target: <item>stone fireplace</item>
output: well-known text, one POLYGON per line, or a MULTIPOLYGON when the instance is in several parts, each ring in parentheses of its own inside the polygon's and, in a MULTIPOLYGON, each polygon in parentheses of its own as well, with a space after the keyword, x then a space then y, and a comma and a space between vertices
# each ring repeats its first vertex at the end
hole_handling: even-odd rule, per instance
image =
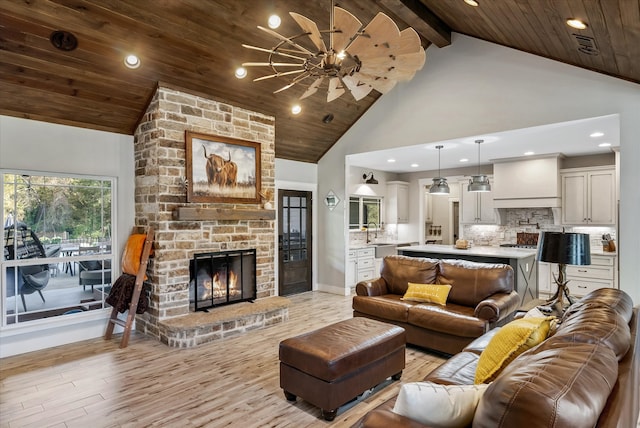
POLYGON ((288 318, 287 299, 275 297, 275 213, 271 210, 264 210, 260 204, 187 203, 185 131, 236 138, 259 143, 261 151, 261 193, 274 194, 275 142, 275 118, 175 89, 159 86, 135 133, 134 145, 135 159, 135 222, 137 226, 153 226, 156 232, 155 256, 150 260, 147 285, 150 299, 149 311, 136 317, 136 329, 171 346, 184 347, 193 346, 243 331, 282 321, 288 318), (202 312, 195 313, 190 307, 190 263, 195 254, 233 251, 255 249, 255 303, 244 302, 224 308, 214 308, 219 312, 208 321, 202 312))

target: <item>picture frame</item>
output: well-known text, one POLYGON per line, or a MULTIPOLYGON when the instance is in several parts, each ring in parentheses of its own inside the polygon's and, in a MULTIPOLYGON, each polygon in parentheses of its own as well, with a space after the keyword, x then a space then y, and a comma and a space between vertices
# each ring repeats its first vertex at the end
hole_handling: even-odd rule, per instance
POLYGON ((254 203, 260 203, 261 175, 261 147, 260 143, 222 136, 185 131, 186 164, 187 184, 187 202, 254 203))

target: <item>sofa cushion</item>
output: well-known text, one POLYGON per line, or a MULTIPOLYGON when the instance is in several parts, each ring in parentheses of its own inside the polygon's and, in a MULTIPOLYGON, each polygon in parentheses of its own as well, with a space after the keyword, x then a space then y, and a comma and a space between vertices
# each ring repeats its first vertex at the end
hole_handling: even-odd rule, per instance
POLYGON ((608 288, 601 288, 591 292, 569 307, 562 318, 570 318, 572 314, 595 308, 608 308, 614 310, 624 318, 627 324, 630 320, 633 312, 633 302, 630 296, 618 289, 608 288))
POLYGON ((433 382, 440 384, 447 385, 451 384, 456 385, 466 385, 473 384, 479 356, 477 353, 463 351, 454 355, 445 362, 428 374, 423 380, 433 382))
POLYGON ((574 312, 568 316, 564 317, 562 322, 558 327, 554 335, 556 337, 567 336, 571 336, 571 340, 577 342, 601 342, 613 350, 619 361, 626 354, 629 348, 631 340, 630 328, 628 322, 614 308, 604 307, 588 307, 579 312, 574 312))
POLYGON ((484 320, 479 319, 475 317, 473 308, 447 303, 444 307, 439 305, 426 303, 420 303, 408 309, 408 320, 409 324, 429 330, 449 334, 454 336, 475 338, 485 333, 488 329, 488 323, 484 320))
POLYGON ((441 385, 430 382, 412 382, 402 385, 393 409, 394 412, 420 422, 426 425, 443 428, 461 428, 466 427, 472 422, 477 405, 485 390, 488 385, 441 385))
POLYGON ((444 305, 446 304, 447 297, 450 291, 451 287, 450 285, 426 284, 420 284, 409 282, 407 291, 401 300, 420 302, 435 303, 435 304, 444 305))
POLYGON ((511 266, 504 264, 497 264, 479 263, 461 260, 440 260, 439 267, 438 283, 451 285, 452 289, 449 295, 449 301, 461 305, 475 307, 479 302, 493 294, 500 292, 508 294, 513 291, 514 283, 514 274, 511 266))
POLYGON ((517 358, 489 385, 477 408, 473 423, 473 428, 545 427, 561 428, 594 427, 616 381, 618 367, 616 355, 607 347, 598 343, 569 343, 552 337, 537 347, 528 351, 517 358))
POLYGON ((502 327, 492 338, 485 349, 480 356, 475 377, 475 384, 490 382, 512 361, 519 355, 525 351, 539 344, 547 338, 553 317, 546 317, 542 318, 524 318, 515 320, 502 327))
POLYGON ((408 301, 406 302, 401 300, 401 295, 388 294, 381 296, 354 296, 352 302, 352 307, 354 311, 381 319, 406 323, 408 320, 408 314, 409 308, 413 307, 417 303, 408 301))
POLYGON ((403 296, 407 290, 409 282, 428 284, 435 284, 438 265, 438 260, 434 259, 420 258, 396 255, 391 255, 384 258, 381 272, 381 276, 387 284, 387 288, 389 293, 403 296))

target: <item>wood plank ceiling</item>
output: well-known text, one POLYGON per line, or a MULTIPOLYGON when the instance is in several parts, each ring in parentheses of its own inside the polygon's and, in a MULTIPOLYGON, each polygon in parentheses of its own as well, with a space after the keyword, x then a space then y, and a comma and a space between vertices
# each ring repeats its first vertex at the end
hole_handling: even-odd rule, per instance
MULTIPOLYGON (((157 85, 161 83, 276 117, 276 157, 315 163, 381 95, 374 91, 357 103, 348 93, 330 103, 326 103, 326 89, 302 101, 303 112, 296 117, 289 110, 306 88, 299 84, 274 96, 273 92, 288 82, 277 79, 253 82, 253 78, 267 74, 267 70, 250 69, 249 78, 239 80, 234 77, 234 69, 245 61, 266 61, 266 54, 242 48, 243 43, 269 48, 277 41, 256 28, 265 25, 268 16, 276 12, 284 19, 279 34, 292 36, 302 32, 287 12, 295 11, 315 21, 320 29, 329 29, 330 0, 301 2, 297 0, 244 1, 232 0, 3 0, 0 5, 0 114, 128 134, 132 134, 157 85), (78 47, 69 53, 53 48, 49 38, 54 30, 70 31, 78 38, 78 47), (142 65, 137 71, 123 67, 123 56, 131 51, 141 57, 142 65), (322 121, 329 113, 335 118, 329 124, 322 121)), ((381 10, 386 13, 403 29, 410 25, 420 34, 424 47, 447 48, 451 32, 457 32, 640 84, 640 2, 636 0, 479 0, 480 7, 470 7, 462 0, 342 0, 335 3, 348 10, 366 24, 381 10), (570 17, 580 18, 590 25, 584 30, 573 30, 564 23, 570 17)), ((425 67, 430 66, 428 49, 425 67)))

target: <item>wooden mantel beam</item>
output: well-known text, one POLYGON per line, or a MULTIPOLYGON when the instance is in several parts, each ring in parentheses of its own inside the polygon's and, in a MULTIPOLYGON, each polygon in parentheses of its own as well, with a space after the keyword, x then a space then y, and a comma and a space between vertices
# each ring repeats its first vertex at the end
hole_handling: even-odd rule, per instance
POLYGON ((271 220, 275 219, 275 210, 247 208, 248 209, 230 209, 214 208, 186 207, 177 207, 173 212, 173 219, 180 221, 197 221, 220 220, 271 220))
POLYGON ((447 46, 451 44, 451 30, 444 22, 422 3, 418 0, 377 0, 378 4, 392 12, 409 25, 416 30, 419 35, 434 44, 440 48, 447 46))

